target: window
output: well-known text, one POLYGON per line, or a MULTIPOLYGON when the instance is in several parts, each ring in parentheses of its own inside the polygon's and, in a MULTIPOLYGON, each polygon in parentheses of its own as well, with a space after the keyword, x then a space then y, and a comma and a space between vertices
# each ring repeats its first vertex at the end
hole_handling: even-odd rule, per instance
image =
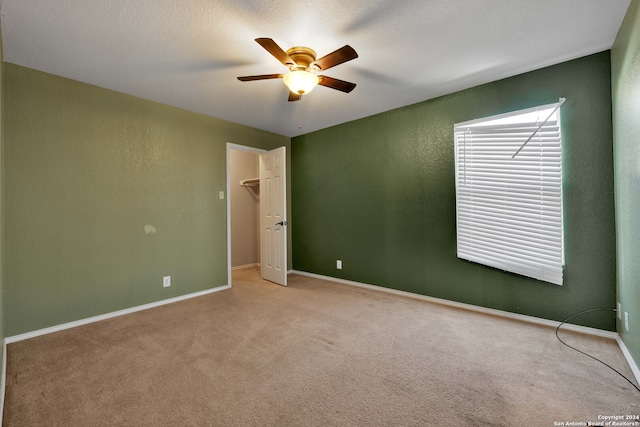
POLYGON ((562 214, 562 164, 560 114, 562 99, 558 103, 455 124, 456 176, 457 254, 459 258, 552 283, 562 285, 564 264, 562 214))

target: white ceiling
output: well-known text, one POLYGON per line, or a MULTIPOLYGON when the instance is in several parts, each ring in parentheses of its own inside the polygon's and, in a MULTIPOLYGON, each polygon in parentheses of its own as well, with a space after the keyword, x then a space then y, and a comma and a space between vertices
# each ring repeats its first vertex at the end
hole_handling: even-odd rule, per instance
POLYGON ((257 0, 0 0, 4 61, 9 62, 197 112, 292 137, 531 70, 610 49, 631 0, 257 0), (350 95, 321 86, 297 102, 287 102, 288 91, 281 80, 239 82, 236 76, 287 72, 286 68, 253 40, 258 37, 272 37, 284 50, 297 45, 308 46, 322 56, 348 43, 357 51, 360 57, 322 73, 358 84, 350 95))

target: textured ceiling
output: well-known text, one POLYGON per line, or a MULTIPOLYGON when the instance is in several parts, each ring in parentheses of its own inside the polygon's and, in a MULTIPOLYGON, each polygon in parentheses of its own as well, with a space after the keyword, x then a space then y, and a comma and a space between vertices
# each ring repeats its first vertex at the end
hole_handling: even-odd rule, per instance
POLYGON ((631 0, 297 0, 119 0, 101 1, 79 0, 1 0, 4 60, 13 63, 280 134, 295 136, 610 48, 631 0), (284 50, 297 45, 309 46, 322 56, 348 43, 358 52, 359 58, 323 72, 328 76, 357 83, 355 90, 347 94, 320 86, 297 102, 287 102, 288 91, 280 79, 240 83, 235 76, 287 72, 286 68, 253 40, 258 37, 272 37, 284 50))

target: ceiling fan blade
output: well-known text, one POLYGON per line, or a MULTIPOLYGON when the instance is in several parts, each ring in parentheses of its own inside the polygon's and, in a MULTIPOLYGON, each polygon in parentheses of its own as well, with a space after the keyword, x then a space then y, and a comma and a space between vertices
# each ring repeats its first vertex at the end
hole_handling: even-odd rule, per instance
POLYGON ((356 84, 349 82, 321 75, 322 76, 318 76, 319 80, 318 84, 327 87, 341 91, 347 93, 351 92, 356 86, 356 84))
POLYGON ((290 58, 284 50, 270 38, 257 38, 254 40, 270 53, 284 65, 288 67, 296 65, 294 61, 290 58))
POLYGON ((281 74, 267 74, 265 75, 258 75, 248 76, 236 77, 241 81, 250 81, 261 80, 272 79, 281 78, 284 76, 281 74))
POLYGON ((349 61, 358 57, 358 55, 354 49, 350 45, 346 45, 341 48, 318 59, 309 66, 318 71, 323 71, 330 68, 343 63, 349 61))
POLYGON ((300 100, 302 96, 302 95, 291 92, 289 92, 289 96, 288 100, 289 102, 296 101, 300 100))

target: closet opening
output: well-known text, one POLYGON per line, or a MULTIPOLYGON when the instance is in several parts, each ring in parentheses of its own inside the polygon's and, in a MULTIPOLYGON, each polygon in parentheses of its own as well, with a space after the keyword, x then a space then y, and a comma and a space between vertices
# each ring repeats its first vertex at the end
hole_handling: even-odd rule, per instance
POLYGON ((232 285, 232 271, 241 269, 261 267, 260 215, 260 189, 259 170, 260 154, 266 151, 227 142, 227 205, 228 277, 229 285, 232 285))

